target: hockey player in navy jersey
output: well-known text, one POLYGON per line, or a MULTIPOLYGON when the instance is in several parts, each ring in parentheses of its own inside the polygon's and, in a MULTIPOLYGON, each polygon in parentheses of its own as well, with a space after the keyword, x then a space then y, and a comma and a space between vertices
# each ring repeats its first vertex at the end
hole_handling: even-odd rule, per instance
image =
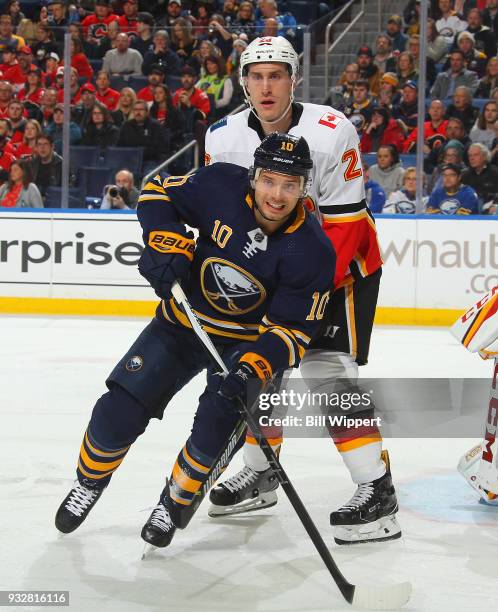
MULTIPOLYGON (((337 256, 334 292, 329 303, 326 325, 302 360, 300 371, 310 391, 319 386, 321 392, 335 393, 338 379, 347 379, 354 384, 358 376, 358 367, 367 363, 381 273, 382 260, 376 234, 375 223, 366 203, 358 136, 352 123, 339 111, 328 106, 295 102, 294 91, 298 81, 299 59, 291 44, 283 37, 262 37, 254 40, 241 55, 239 77, 250 108, 219 121, 211 126, 206 135, 206 163, 229 161, 248 167, 252 164, 252 151, 268 133, 278 131, 306 137, 314 164, 307 204, 321 220, 323 229, 333 245, 337 256)), ((382 437, 378 428, 374 426, 344 429, 330 428, 329 432, 357 488, 352 498, 329 515, 336 543, 343 544, 399 538, 402 532, 395 518, 398 508, 387 451, 382 449, 382 437)), ((249 430, 243 452, 244 466, 240 471, 211 490, 210 517, 225 516, 269 507, 277 503, 277 480, 249 430)), ((282 442, 282 429, 275 427, 264 434, 277 453, 282 442)), ((330 491, 334 488, 330 481, 324 488, 330 491)))
POLYGON ((245 426, 238 409, 238 400, 245 396, 248 381, 263 386, 287 368, 297 365, 319 327, 333 282, 335 267, 335 252, 316 219, 306 211, 303 201, 313 163, 305 138, 273 133, 257 148, 251 170, 225 162, 201 169, 191 175, 180 177, 158 175, 143 188, 137 209, 145 246, 138 268, 161 299, 155 316, 105 381, 109 390, 96 403, 80 449, 76 484, 62 503, 56 515, 56 527, 65 534, 74 530, 84 521, 137 437, 144 432, 151 418, 161 418, 168 401, 201 370, 208 369, 207 386, 199 401, 191 433, 180 453, 158 503, 142 531, 143 540, 156 546, 168 546, 177 527, 185 528, 212 480, 211 471, 220 455, 227 465, 237 446, 227 444, 235 432, 243 437, 245 426), (186 316, 171 296, 171 285, 179 278, 192 306, 231 370, 225 378, 216 373, 208 355, 202 350, 186 316), (184 224, 199 229, 197 242, 184 224))

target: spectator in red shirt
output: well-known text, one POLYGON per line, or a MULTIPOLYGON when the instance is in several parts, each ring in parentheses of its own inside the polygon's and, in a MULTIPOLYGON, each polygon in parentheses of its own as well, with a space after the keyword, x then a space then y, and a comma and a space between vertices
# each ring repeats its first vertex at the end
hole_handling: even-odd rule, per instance
POLYGON ((11 140, 13 143, 22 142, 24 131, 27 121, 24 115, 25 111, 21 102, 15 99, 13 99, 8 106, 7 114, 11 124, 12 129, 11 140))
MULTIPOLYGON (((430 148, 427 142, 429 139, 436 135, 440 135, 446 138, 446 129, 448 122, 445 118, 445 105, 439 100, 432 100, 428 110, 428 113, 431 120, 424 122, 424 153, 426 154, 430 153, 430 148)), ((415 128, 406 139, 403 146, 403 153, 412 153, 416 151, 417 141, 417 128, 415 128)))
POLYGON ((148 76, 148 85, 140 90, 137 94, 137 99, 144 100, 147 102, 154 102, 154 94, 156 87, 160 84, 164 83, 165 75, 163 68, 159 65, 152 67, 150 72, 148 76))
POLYGON ((12 48, 8 48, 3 51, 3 59, 4 63, 0 66, 3 74, 3 78, 9 82, 14 86, 14 90, 17 91, 25 81, 26 78, 21 66, 17 58, 17 53, 12 50, 12 48))
POLYGON ((93 69, 86 56, 83 52, 83 47, 80 41, 72 39, 70 43, 71 59, 71 66, 76 69, 79 78, 85 78, 89 81, 93 80, 93 69))
POLYGON ((112 9, 108 0, 96 0, 95 5, 95 12, 85 18, 82 23, 85 38, 91 42, 97 43, 107 35, 107 27, 110 22, 118 20, 118 17, 112 11, 112 9))
MULTIPOLYGON (((78 74, 75 68, 71 67, 70 71, 70 102, 71 106, 78 104, 81 98, 81 93, 78 78, 78 74)), ((56 75, 56 82, 58 89, 57 99, 58 103, 64 103, 64 67, 62 66, 58 68, 56 75)))
POLYGON ((51 122, 53 118, 53 114, 55 107, 57 103, 57 97, 58 93, 56 89, 52 87, 45 90, 43 95, 41 99, 40 110, 42 117, 41 124, 44 129, 51 122))
POLYGON ((399 153, 401 152, 404 140, 404 133, 402 129, 398 124, 391 116, 390 111, 384 107, 376 107, 373 109, 371 121, 364 131, 360 143, 360 150, 365 153, 372 152, 376 152, 381 146, 388 145, 394 145, 399 153))
POLYGON ((40 69, 36 67, 31 67, 28 72, 26 82, 18 93, 17 98, 23 102, 28 101, 39 106, 45 89, 42 86, 42 74, 40 69))
POLYGON ((22 74, 24 78, 24 81, 26 81, 28 73, 32 68, 37 68, 36 64, 34 64, 34 58, 32 50, 29 46, 24 46, 19 49, 17 53, 18 61, 20 69, 20 74, 22 74))
POLYGON ((125 0, 123 7, 123 15, 119 17, 118 22, 120 27, 120 31, 128 34, 135 34, 137 31, 138 1, 139 0, 125 0))
POLYGON ((210 112, 210 103, 208 95, 204 91, 194 86, 197 80, 196 71, 190 66, 184 66, 181 77, 182 87, 177 90, 174 95, 173 100, 174 105, 184 113, 190 110, 197 110, 200 114, 200 118, 206 119, 210 112))
POLYGON ((0 184, 7 180, 11 165, 15 161, 15 157, 9 152, 4 150, 10 141, 11 127, 11 122, 7 119, 0 119, 0 184))
POLYGON ((97 91, 96 96, 96 100, 105 105, 110 111, 114 111, 116 109, 120 96, 119 92, 110 87, 110 80, 107 71, 102 70, 98 72, 95 83, 97 91))
POLYGON ((13 98, 13 88, 11 84, 6 81, 1 80, 0 83, 0 118, 5 118, 8 116, 7 113, 8 105, 13 98))
POLYGON ((26 122, 26 123, 22 139, 20 142, 11 142, 6 146, 5 150, 13 155, 17 159, 28 159, 33 155, 35 148, 37 138, 41 135, 42 129, 38 121, 31 119, 26 122))

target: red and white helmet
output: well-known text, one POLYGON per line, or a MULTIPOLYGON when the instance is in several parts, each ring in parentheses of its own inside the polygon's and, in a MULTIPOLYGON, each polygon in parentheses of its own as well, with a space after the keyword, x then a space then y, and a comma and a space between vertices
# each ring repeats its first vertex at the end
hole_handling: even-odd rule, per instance
POLYGON ((247 68, 250 64, 257 63, 272 63, 279 62, 288 64, 290 66, 291 76, 296 82, 299 68, 299 58, 291 43, 283 37, 278 37, 260 37, 251 42, 243 52, 240 57, 240 70, 239 74, 241 83, 244 87, 243 77, 247 75, 247 68))

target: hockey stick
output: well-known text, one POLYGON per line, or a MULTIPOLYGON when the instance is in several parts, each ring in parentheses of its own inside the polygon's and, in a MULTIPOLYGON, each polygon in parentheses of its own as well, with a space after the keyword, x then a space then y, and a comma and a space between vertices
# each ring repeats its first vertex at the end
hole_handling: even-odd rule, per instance
MULTIPOLYGON (((356 585, 349 583, 337 566, 330 552, 283 468, 272 448, 261 432, 259 424, 245 404, 241 401, 241 406, 252 432, 301 522, 346 601, 357 607, 378 610, 391 610, 400 608, 408 601, 411 593, 411 584, 407 582, 379 587, 356 585)), ((172 288, 172 294, 179 306, 182 306, 194 332, 224 373, 228 375, 228 370, 212 341, 201 325, 191 307, 185 294, 179 284, 175 282, 172 288)))

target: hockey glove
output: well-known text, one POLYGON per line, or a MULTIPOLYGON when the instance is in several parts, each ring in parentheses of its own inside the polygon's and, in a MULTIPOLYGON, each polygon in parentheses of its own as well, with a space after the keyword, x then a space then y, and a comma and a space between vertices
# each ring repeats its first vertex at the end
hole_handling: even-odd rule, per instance
POLYGON ((195 248, 194 236, 192 232, 187 232, 183 225, 177 224, 174 231, 159 230, 150 232, 147 243, 139 261, 138 267, 140 274, 146 278, 159 298, 169 298, 171 294, 171 287, 176 280, 180 281, 188 279, 195 248))
POLYGON ((224 397, 231 400, 238 398, 242 400, 246 399, 248 389, 254 397, 258 394, 272 377, 271 367, 267 360, 261 357, 252 359, 250 363, 247 359, 248 354, 244 354, 237 363, 235 363, 219 386, 218 393, 224 397))

